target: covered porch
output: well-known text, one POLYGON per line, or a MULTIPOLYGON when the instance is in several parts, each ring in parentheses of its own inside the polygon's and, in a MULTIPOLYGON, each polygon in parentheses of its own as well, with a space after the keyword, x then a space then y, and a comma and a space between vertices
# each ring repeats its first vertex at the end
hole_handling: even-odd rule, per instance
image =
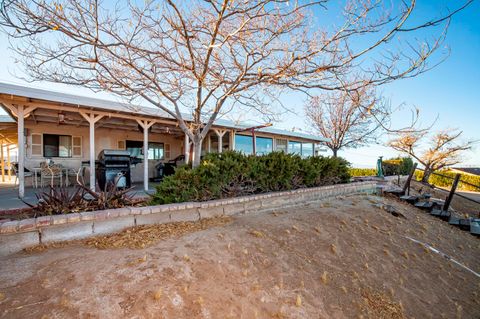
MULTIPOLYGON (((152 191, 150 180, 158 175, 155 167, 158 163, 171 161, 182 155, 185 163, 190 160, 191 144, 188 138, 177 125, 176 121, 161 117, 158 110, 135 107, 115 102, 86 98, 76 105, 64 97, 62 102, 15 95, 0 94, 0 104, 9 116, 3 118, 1 129, 2 152, 1 156, 2 172, 1 176, 3 197, 0 198, 0 208, 6 208, 6 200, 16 193, 16 197, 33 200, 40 182, 41 167, 47 161, 61 166, 63 179, 52 180, 55 184, 70 185, 75 183, 75 173, 82 172, 82 181, 92 189, 97 189, 97 178, 95 174, 95 162, 100 152, 105 149, 126 150, 134 157, 139 159, 139 163, 131 167, 132 183, 136 185, 136 190, 152 191), (17 145, 25 145, 18 149, 17 145)), ((215 128, 209 134, 205 142, 204 152, 214 151, 221 152, 232 147, 230 129, 215 128)))

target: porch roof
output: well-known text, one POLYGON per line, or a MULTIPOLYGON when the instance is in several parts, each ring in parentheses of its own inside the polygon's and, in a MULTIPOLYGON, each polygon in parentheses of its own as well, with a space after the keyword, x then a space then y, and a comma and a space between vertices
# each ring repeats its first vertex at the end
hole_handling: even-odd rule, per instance
MULTIPOLYGON (((125 113, 135 115, 141 115, 155 118, 173 120, 171 116, 162 110, 141 105, 137 105, 110 100, 90 97, 37 88, 14 84, 0 82, 0 94, 57 103, 93 110, 105 111, 119 113, 125 113)), ((256 131, 289 137, 295 137, 320 142, 329 141, 326 138, 300 132, 296 132, 268 127, 256 130, 256 131)), ((217 127, 222 127, 241 130, 255 125, 244 122, 238 123, 223 119, 217 119, 214 124, 217 127)), ((11 117, 0 116, 0 123, 14 121, 11 117)), ((187 121, 191 119, 191 115, 187 114, 181 114, 187 121)))

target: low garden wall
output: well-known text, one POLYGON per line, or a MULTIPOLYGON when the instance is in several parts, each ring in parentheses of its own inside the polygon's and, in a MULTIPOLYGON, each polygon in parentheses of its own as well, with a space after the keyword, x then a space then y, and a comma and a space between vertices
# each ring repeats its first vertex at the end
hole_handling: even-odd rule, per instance
POLYGON ((202 219, 226 215, 245 214, 295 206, 309 202, 315 202, 331 197, 356 193, 373 193, 376 189, 376 181, 367 181, 348 184, 340 184, 320 187, 299 189, 290 191, 268 193, 248 196, 201 202, 192 202, 140 207, 131 207, 98 211, 46 216, 16 221, 11 221, 0 224, 0 256, 4 256, 38 244, 46 244, 59 241, 72 240, 118 232, 126 228, 134 226, 184 221, 196 221, 202 219))

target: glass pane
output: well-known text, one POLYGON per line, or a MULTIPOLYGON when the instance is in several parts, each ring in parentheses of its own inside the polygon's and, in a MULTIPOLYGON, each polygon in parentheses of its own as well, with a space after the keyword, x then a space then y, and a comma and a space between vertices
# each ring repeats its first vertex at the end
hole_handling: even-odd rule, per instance
POLYGON ((59 137, 58 135, 44 134, 43 138, 44 144, 44 157, 58 157, 59 153, 59 137))
POLYGON ((253 153, 253 141, 251 136, 241 135, 235 135, 235 150, 241 152, 242 152, 247 155, 249 155, 253 153))
POLYGON ((302 146, 302 157, 306 157, 313 156, 313 143, 303 143, 302 146))
POLYGON ((273 148, 273 140, 270 138, 260 137, 256 137, 256 154, 259 155, 264 155, 269 153, 272 152, 273 148))
POLYGON ((153 160, 159 160, 164 158, 164 147, 163 143, 149 143, 148 158, 148 159, 153 160))
POLYGON ((301 155, 301 142, 289 141, 288 148, 288 152, 291 154, 296 154, 301 155))
POLYGON ((130 154, 131 157, 139 158, 143 158, 143 142, 139 141, 133 141, 127 140, 126 143, 126 149, 130 154))
POLYGON ((72 151, 72 140, 71 136, 59 136, 59 157, 71 157, 72 151))
POLYGON ((276 151, 280 151, 287 152, 287 140, 283 139, 276 139, 276 151))

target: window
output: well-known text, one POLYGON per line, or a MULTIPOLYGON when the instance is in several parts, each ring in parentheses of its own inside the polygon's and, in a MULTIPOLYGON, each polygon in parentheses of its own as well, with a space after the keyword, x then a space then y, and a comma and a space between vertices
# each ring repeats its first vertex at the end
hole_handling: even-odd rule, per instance
POLYGON ((164 145, 161 143, 149 143, 148 158, 150 160, 156 160, 163 159, 164 157, 164 145))
POLYGON ((72 157, 72 137, 67 135, 63 135, 43 134, 43 153, 44 157, 72 157))
POLYGON ((253 141, 251 136, 243 135, 237 135, 236 133, 235 138, 235 150, 236 150, 243 153, 247 155, 251 155, 253 152, 253 141))
POLYGON ((272 152, 273 148, 273 142, 272 138, 258 137, 256 137, 256 154, 259 155, 265 155, 272 152))
MULTIPOLYGON (((148 145, 148 159, 153 160, 157 160, 164 159, 164 144, 160 143, 150 142, 148 145)), ((125 144, 126 144, 126 149, 130 154, 131 157, 140 158, 144 159, 143 148, 143 141, 133 141, 127 140, 125 144)))
POLYGON ((302 153, 302 143, 294 141, 289 141, 288 146, 288 152, 291 154, 296 154, 301 155, 302 153))
POLYGON ((82 155, 82 137, 80 136, 73 136, 72 139, 72 152, 74 157, 81 157, 82 155))
POLYGON ((286 153, 287 151, 287 140, 285 139, 276 139, 276 151, 282 151, 286 153))
POLYGON ((313 143, 303 143, 302 146, 302 157, 310 157, 314 155, 313 148, 313 143))
POLYGON ((42 135, 40 134, 32 134, 31 137, 31 155, 34 156, 42 156, 42 135))

